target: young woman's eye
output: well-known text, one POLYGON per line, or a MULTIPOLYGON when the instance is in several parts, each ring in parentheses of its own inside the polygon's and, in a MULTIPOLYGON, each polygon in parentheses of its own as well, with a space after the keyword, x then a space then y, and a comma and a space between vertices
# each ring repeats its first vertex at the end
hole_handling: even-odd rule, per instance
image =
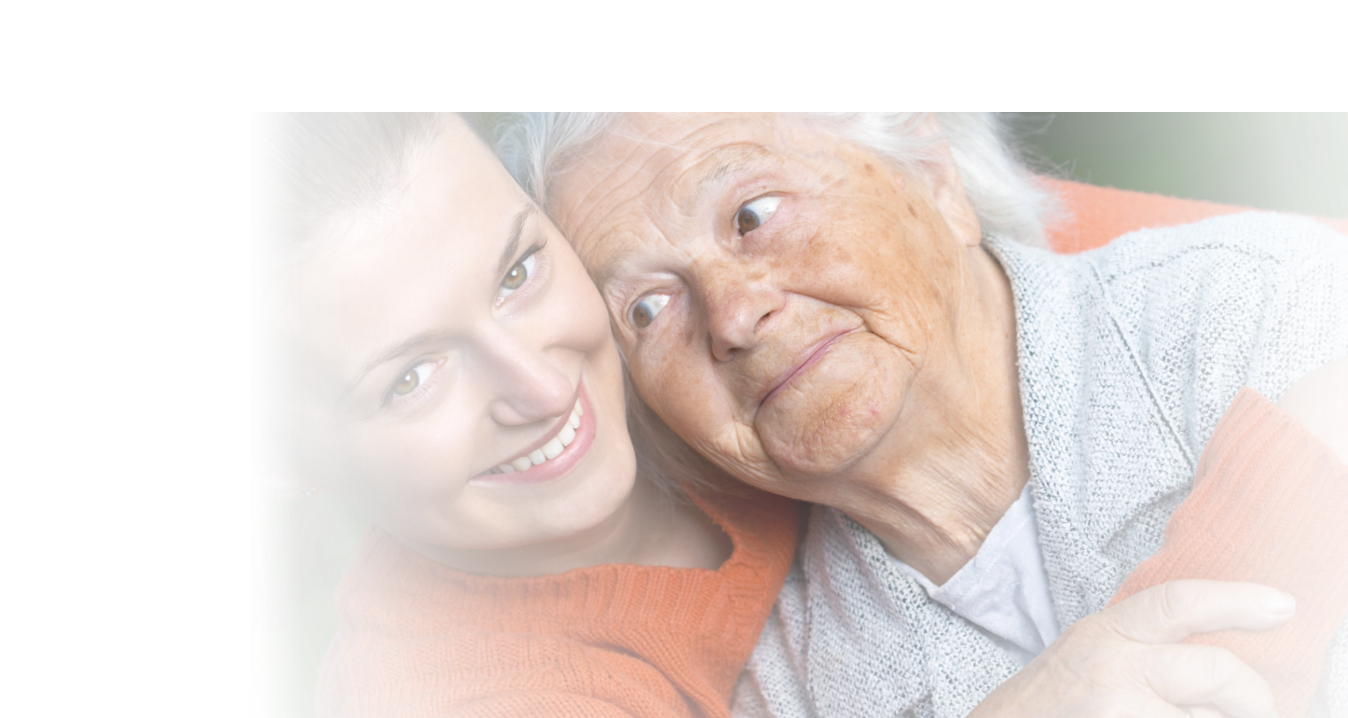
POLYGON ((644 297, 635 304, 631 311, 632 322, 639 328, 643 328, 649 325, 667 304, 670 297, 664 294, 652 294, 644 297))
POLYGON ((406 396, 414 391, 428 380, 436 366, 436 362, 423 362, 409 369, 392 383, 389 393, 390 397, 406 396))
POLYGON ((776 196, 764 196, 751 201, 742 206, 737 213, 736 218, 737 229, 741 235, 747 234, 767 222, 781 202, 781 198, 776 196))
POLYGON ((533 272, 536 265, 536 258, 534 252, 516 262, 506 274, 500 284, 500 290, 499 298, 504 298, 523 286, 533 272))

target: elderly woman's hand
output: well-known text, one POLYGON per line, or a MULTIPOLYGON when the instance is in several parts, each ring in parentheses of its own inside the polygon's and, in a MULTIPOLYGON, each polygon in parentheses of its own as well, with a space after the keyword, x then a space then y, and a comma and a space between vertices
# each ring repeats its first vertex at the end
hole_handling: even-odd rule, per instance
POLYGON ((1224 648, 1178 643, 1189 635, 1227 629, 1264 630, 1281 625, 1295 613, 1295 600, 1288 594, 1259 584, 1185 579, 1158 585, 1074 624, 1022 671, 994 691, 969 715, 973 718, 1008 716, 1192 716, 1225 714, 1237 718, 1262 718, 1276 716, 1272 695, 1266 680, 1224 648))

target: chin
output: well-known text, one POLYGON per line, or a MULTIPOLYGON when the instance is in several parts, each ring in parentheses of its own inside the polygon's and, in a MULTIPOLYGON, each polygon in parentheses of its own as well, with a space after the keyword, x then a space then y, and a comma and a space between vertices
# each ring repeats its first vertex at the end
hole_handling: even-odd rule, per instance
POLYGON ((843 472, 869 455, 893 428, 897 419, 897 413, 882 392, 848 392, 832 401, 812 403, 805 396, 799 401, 774 405, 771 411, 761 412, 755 424, 764 450, 785 476, 820 477, 843 472))
POLYGON ((787 443, 764 441, 765 451, 785 477, 821 477, 835 475, 846 471, 869 455, 878 443, 875 435, 833 437, 828 434, 817 434, 809 440, 787 443))
POLYGON ((635 482, 635 456, 630 450, 626 453, 609 450, 602 455, 606 460, 588 475, 575 477, 583 480, 565 492, 537 505, 531 512, 538 527, 548 527, 549 540, 562 540, 595 529, 616 516, 630 498, 635 482))

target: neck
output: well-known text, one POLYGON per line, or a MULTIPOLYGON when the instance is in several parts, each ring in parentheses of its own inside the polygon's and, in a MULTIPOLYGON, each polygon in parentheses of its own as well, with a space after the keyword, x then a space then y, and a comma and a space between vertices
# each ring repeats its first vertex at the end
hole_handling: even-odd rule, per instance
POLYGON ((915 383, 899 422, 901 429, 894 444, 868 464, 876 469, 854 485, 861 489, 844 510, 878 537, 888 552, 917 569, 938 586, 944 583, 974 556, 990 531, 1019 495, 1029 477, 1028 456, 1019 391, 1014 303, 1009 283, 999 264, 980 246, 970 249, 970 277, 957 321, 953 355, 927 362, 932 375, 915 383))
POLYGON ((729 538, 705 513, 688 503, 674 501, 649 482, 638 477, 628 498, 617 511, 595 527, 572 536, 525 546, 486 550, 450 550, 412 544, 414 548, 436 561, 469 573, 502 576, 541 576, 604 564, 625 564, 716 569, 728 558, 733 547, 729 538))

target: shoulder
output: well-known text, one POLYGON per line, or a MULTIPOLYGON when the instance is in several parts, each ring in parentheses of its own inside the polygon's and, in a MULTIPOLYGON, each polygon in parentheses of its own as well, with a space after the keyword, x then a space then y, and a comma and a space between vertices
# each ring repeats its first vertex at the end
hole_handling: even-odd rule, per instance
MULTIPOLYGON (((374 533, 338 602, 340 626, 320 671, 317 695, 321 715, 715 715, 724 711, 724 701, 747 658, 790 561, 791 545, 762 541, 787 557, 773 579, 766 551, 738 551, 721 571, 609 563, 546 576, 496 577, 462 574, 423 559, 387 535, 374 533)), ((772 507, 761 520, 777 528, 777 539, 794 536, 793 507, 772 507)))
POLYGON ((319 699, 323 705, 341 707, 350 715, 387 715, 380 706, 398 705, 437 714, 501 705, 552 706, 550 710, 522 710, 513 714, 586 715, 603 713, 655 715, 718 714, 751 650, 791 564, 800 523, 801 504, 746 488, 740 495, 690 492, 691 499, 733 538, 734 552, 717 571, 623 564, 603 564, 546 576, 495 577, 466 574, 435 564, 380 531, 373 532, 338 595, 339 630, 320 674, 319 699))
POLYGON ((1082 254, 1098 280, 1109 321, 1113 323, 1168 416, 1182 427, 1191 448, 1200 452, 1218 419, 1242 386, 1248 386, 1275 401, 1298 377, 1348 352, 1348 238, 1311 219, 1252 212, 1220 217, 1188 225, 1130 233, 1101 249, 1082 254))
POLYGON ((1136 322, 1123 321, 1123 327, 1134 331, 1187 333, 1207 327, 1194 338, 1201 341, 1251 340, 1272 328, 1269 324, 1300 317, 1310 322, 1332 322, 1342 319, 1343 302, 1348 296, 1348 238, 1310 219, 1265 213, 1250 212, 1211 219, 1189 225, 1131 233, 1098 250, 1081 255, 1095 273, 1118 317, 1136 317, 1136 322))
POLYGON ((1146 276, 1170 276, 1197 269, 1227 271, 1256 267, 1277 272, 1308 268, 1317 261, 1343 262, 1348 253, 1348 238, 1315 221, 1306 218, 1263 212, 1247 212, 1218 217, 1186 225, 1136 231, 1120 237, 1104 247, 1080 255, 1090 260, 1106 283, 1119 283, 1146 276))

